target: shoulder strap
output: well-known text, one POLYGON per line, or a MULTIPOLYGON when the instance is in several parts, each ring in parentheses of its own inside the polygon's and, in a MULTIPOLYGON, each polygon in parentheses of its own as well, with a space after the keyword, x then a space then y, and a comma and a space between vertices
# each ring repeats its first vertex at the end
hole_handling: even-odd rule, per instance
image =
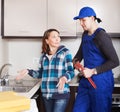
POLYGON ((102 32, 103 34, 103 31, 106 32, 104 29, 100 28, 98 28, 95 32, 94 39, 93 40, 95 44, 98 48, 100 51, 100 46, 99 37, 100 39, 102 32), (101 33, 98 32, 102 31, 101 33), (98 35, 98 33, 99 33, 99 34, 98 35))
POLYGON ((95 31, 94 36, 95 37, 102 29, 102 31, 106 31, 102 28, 99 28, 95 31))

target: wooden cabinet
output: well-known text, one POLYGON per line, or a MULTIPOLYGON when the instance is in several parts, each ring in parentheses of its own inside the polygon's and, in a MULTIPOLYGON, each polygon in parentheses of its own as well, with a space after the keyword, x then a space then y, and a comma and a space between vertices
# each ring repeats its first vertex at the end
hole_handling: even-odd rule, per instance
POLYGON ((114 94, 120 94, 120 87, 115 87, 113 93, 114 94))
POLYGON ((2 14, 3 18, 2 16, 3 21, 2 23, 3 33, 2 31, 3 36, 15 36, 19 38, 20 37, 24 36, 28 37, 32 36, 34 38, 36 36, 42 36, 44 32, 47 28, 47 22, 46 24, 47 18, 46 14, 47 14, 46 0, 2 0, 2 8, 3 6, 2 14))
POLYGON ((47 16, 47 20, 48 28, 55 28, 59 30, 62 37, 63 36, 76 36, 76 23, 73 19, 73 18, 76 14, 76 0, 59 0, 61 1, 53 0, 49 0, 47 1, 48 6, 46 7, 48 7, 47 12, 48 10, 47 16))
POLYGON ((95 2, 95 3, 89 0, 59 0, 61 1, 55 0, 7 0, 1 0, 2 17, 1 18, 1 31, 3 37, 19 37, 17 38, 24 37, 30 37, 34 38, 35 37, 39 37, 43 36, 44 31, 49 28, 55 28, 59 30, 61 35, 62 36, 71 37, 75 37, 81 35, 81 31, 82 33, 84 31, 80 25, 79 21, 74 21, 73 18, 74 17, 78 14, 80 9, 84 6, 89 6, 94 8, 96 13, 97 13, 97 17, 101 18, 103 22, 99 25, 102 27, 109 33, 119 33, 120 31, 120 23, 119 25, 120 12, 119 8, 120 0, 116 0, 115 3, 112 0, 108 1, 103 1, 105 0, 95 2), (112 19, 109 18, 113 17, 112 18, 112 19), (107 8, 106 6, 107 3, 107 8), (114 25, 113 23, 114 20, 114 25))
POLYGON ((2 0, 2 36, 5 38, 14 37, 18 38, 23 37, 30 37, 34 38, 35 37, 39 37, 43 36, 44 31, 49 28, 55 28, 59 30, 62 37, 63 36, 76 36, 76 23, 73 19, 76 13, 76 0, 62 0, 58 1, 54 0, 23 0, 25 1, 19 0, 2 0))

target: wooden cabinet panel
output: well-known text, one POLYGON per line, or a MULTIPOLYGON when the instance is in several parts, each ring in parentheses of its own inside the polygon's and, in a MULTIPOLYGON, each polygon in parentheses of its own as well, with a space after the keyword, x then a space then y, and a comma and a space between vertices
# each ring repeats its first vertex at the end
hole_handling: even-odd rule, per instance
POLYGON ((89 6, 94 8, 97 14, 98 15, 96 16, 101 18, 103 22, 99 24, 102 27, 109 33, 115 33, 115 34, 120 32, 120 23, 119 25, 120 12, 119 8, 120 0, 116 0, 115 3, 111 0, 107 1, 101 0, 103 1, 98 1, 95 3, 89 0, 59 0, 61 1, 55 0, 7 0, 1 0, 2 6, 1 4, 2 13, 1 22, 2 20, 1 26, 2 30, 1 31, 3 37, 16 37, 20 38, 25 37, 31 37, 31 38, 43 36, 44 31, 48 28, 55 28, 59 30, 61 35, 61 36, 72 37, 81 36, 81 32, 83 32, 83 30, 81 26, 80 25, 79 21, 74 21, 73 18, 74 17, 78 14, 80 9, 84 6, 89 6), (112 19, 109 18, 113 17, 112 18, 112 19), (107 3, 107 8, 106 6, 107 3), (114 25, 113 23, 114 20, 114 25))
POLYGON ((115 87, 113 93, 114 94, 120 94, 120 87, 115 87))
POLYGON ((68 36, 73 37, 71 36, 76 36, 76 23, 73 19, 74 15, 75 17, 76 9, 76 0, 62 0, 58 1, 54 0, 23 0, 25 1, 19 0, 2 0, 2 36, 8 38, 16 37, 20 38, 25 37, 32 37, 32 38, 36 37, 43 36, 44 31, 48 28, 55 28, 59 30, 62 37, 63 36, 68 36))
POLYGON ((76 0, 59 0, 61 1, 55 0, 48 0, 48 11, 47 9, 48 13, 47 17, 48 21, 48 28, 55 28, 59 30, 60 32, 61 36, 76 36, 76 23, 73 19, 74 15, 75 17, 76 11, 76 0))
POLYGON ((47 13, 46 0, 2 0, 2 3, 4 7, 3 12, 4 10, 4 15, 3 13, 4 19, 3 23, 4 25, 4 30, 3 35, 6 36, 33 36, 34 39, 34 36, 42 36, 47 27, 47 25, 46 20, 47 22, 46 13, 47 13))

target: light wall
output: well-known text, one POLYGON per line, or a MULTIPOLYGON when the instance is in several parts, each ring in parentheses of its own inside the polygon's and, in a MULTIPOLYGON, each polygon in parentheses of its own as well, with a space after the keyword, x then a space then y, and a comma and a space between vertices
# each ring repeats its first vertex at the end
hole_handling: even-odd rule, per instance
POLYGON ((0 38, 0 67, 5 63, 9 62, 8 61, 8 45, 6 41, 1 39, 1 35, 0 38))
MULTIPOLYGON (((0 36, 0 67, 6 62, 8 62, 8 45, 6 41, 7 40, 2 40, 1 38, 1 34, 0 36)), ((1 15, 0 17, 0 35, 1 33, 1 15)), ((0 8, 0 16, 1 14, 1 7, 0 8)), ((0 6, 1 6, 1 2, 0 1, 0 6)))
MULTIPOLYGON (((13 74, 11 75, 16 75, 16 72, 19 70, 26 68, 30 68, 37 69, 38 65, 38 62, 37 62, 41 54, 41 39, 35 39, 37 40, 31 39, 33 40, 25 39, 17 39, 15 40, 8 40, 8 44, 9 48, 8 47, 9 60, 9 64, 10 62, 13 66, 13 74)), ((65 47, 69 48, 72 54, 73 57, 77 51, 79 47, 79 44, 81 40, 80 38, 75 38, 77 39, 62 39, 62 40, 61 44, 67 46, 65 47)))
MULTIPOLYGON (((41 39, 34 40, 33 38, 33 40, 25 39, 27 40, 17 39, 15 40, 8 40, 8 44, 9 64, 10 62, 13 66, 11 70, 11 75, 17 75, 17 71, 22 70, 20 69, 28 68, 37 69, 38 65, 38 62, 37 62, 41 54, 41 39)), ((70 49, 71 52, 73 57, 74 57, 74 56, 77 51, 79 47, 80 41, 81 43, 81 38, 79 37, 75 39, 62 39, 62 40, 61 44, 66 46, 66 47, 70 49)), ((120 38, 113 38, 113 43, 119 57, 120 57, 120 50, 119 52, 120 44, 120 38)), ((120 66, 114 69, 113 70, 114 74, 115 72, 115 78, 116 76, 117 78, 120 73, 120 66)))

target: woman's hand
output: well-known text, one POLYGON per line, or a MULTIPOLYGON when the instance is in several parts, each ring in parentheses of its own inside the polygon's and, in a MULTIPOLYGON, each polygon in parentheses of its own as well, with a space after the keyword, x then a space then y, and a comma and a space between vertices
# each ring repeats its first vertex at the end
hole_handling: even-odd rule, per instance
POLYGON ((58 83, 56 87, 58 87, 58 90, 62 91, 64 88, 65 83, 67 82, 67 78, 64 76, 60 78, 58 83))
POLYGON ((24 70, 18 71, 18 77, 17 75, 16 80, 19 80, 23 78, 24 77, 26 77, 24 76, 28 74, 28 70, 26 69, 22 69, 24 70))

